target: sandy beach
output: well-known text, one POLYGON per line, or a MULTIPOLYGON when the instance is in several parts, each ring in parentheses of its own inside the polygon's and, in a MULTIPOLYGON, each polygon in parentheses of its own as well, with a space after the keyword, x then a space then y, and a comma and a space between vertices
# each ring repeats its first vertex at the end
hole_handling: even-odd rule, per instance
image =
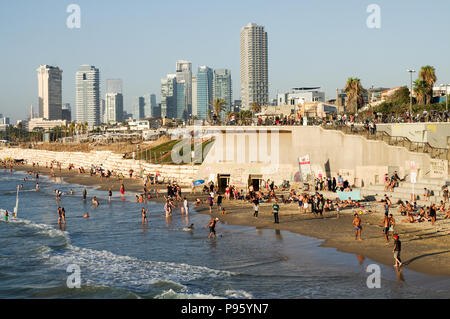
MULTIPOLYGON (((323 217, 317 217, 311 213, 299 213, 297 203, 280 204, 280 224, 273 224, 272 203, 261 203, 258 218, 253 217, 252 205, 247 202, 232 200, 223 200, 223 206, 226 210, 226 215, 220 214, 214 204, 212 216, 219 217, 221 222, 233 225, 252 226, 250 227, 284 230, 324 240, 322 246, 335 248, 340 251, 362 256, 386 265, 393 265, 393 239, 387 246, 380 226, 384 213, 381 203, 369 202, 371 212, 361 214, 363 228, 362 235, 362 241, 355 240, 355 234, 352 226, 353 214, 352 209, 343 209, 338 219, 335 212, 325 212, 323 217)), ((428 274, 450 276, 450 220, 443 220, 443 213, 438 213, 436 226, 431 226, 430 222, 425 222, 417 224, 402 223, 403 216, 398 215, 395 204, 391 210, 396 220, 395 232, 399 234, 402 245, 402 252, 401 257, 405 268, 428 274)), ((121 181, 116 178, 105 179, 101 180, 98 176, 91 176, 87 174, 80 174, 75 170, 70 171, 54 169, 55 176, 63 178, 65 182, 89 186, 96 186, 101 190, 108 190, 119 191, 121 181)), ((125 191, 140 193, 143 189, 143 180, 136 178, 124 178, 125 191)), ((195 207, 193 201, 198 197, 206 201, 207 194, 185 194, 198 213, 209 214, 209 207, 206 203, 195 207)), ((50 174, 50 168, 33 168, 46 176, 50 174)), ((19 165, 14 168, 22 171, 34 170, 31 166, 19 165)), ((159 188, 165 195, 166 185, 151 185, 148 189, 159 188)), ((163 202, 163 197, 151 199, 163 202)))

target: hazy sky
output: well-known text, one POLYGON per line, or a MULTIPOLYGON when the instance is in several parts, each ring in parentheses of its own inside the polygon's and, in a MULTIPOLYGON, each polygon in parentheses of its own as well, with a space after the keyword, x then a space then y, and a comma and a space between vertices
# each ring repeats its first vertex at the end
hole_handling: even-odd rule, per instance
POLYGON ((324 87, 328 98, 334 97, 336 88, 343 88, 348 77, 355 76, 360 78, 364 87, 377 86, 391 87, 409 84, 408 68, 420 69, 422 65, 430 64, 436 68, 438 83, 450 83, 450 1, 389 0, 385 1, 332 0, 326 1, 311 0, 279 1, 249 0, 206 1, 195 0, 185 1, 61 0, 0 0, 0 57, 2 73, 0 80, 0 111, 14 121, 27 117, 31 103, 37 110, 37 67, 42 64, 57 66, 63 70, 63 103, 70 103, 75 109, 75 74, 80 64, 89 64, 100 68, 101 95, 104 99, 106 78, 122 78, 125 107, 131 113, 133 97, 154 92, 160 102, 160 79, 168 73, 175 73, 175 61, 182 59, 192 61, 194 73, 201 64, 215 68, 231 68, 234 100, 240 98, 239 44, 241 27, 251 22, 263 25, 268 33, 269 67, 269 91, 271 100, 277 93, 294 87, 318 85, 324 87), (81 29, 69 29, 66 25, 68 4, 79 4, 81 11, 81 29), (381 10, 381 28, 368 28, 366 21, 370 14, 365 11, 370 4, 377 4, 381 10))

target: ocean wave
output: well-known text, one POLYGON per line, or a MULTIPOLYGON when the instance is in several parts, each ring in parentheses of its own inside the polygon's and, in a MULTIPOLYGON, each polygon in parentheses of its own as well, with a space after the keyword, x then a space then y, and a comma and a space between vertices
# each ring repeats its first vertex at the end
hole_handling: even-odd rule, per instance
POLYGON ((239 299, 252 299, 253 297, 253 295, 243 290, 234 290, 230 289, 232 290, 227 290, 225 291, 225 295, 228 297, 239 299))
POLYGON ((174 291, 170 289, 154 297, 156 299, 226 299, 223 297, 215 296, 210 294, 190 293, 178 293, 174 291))

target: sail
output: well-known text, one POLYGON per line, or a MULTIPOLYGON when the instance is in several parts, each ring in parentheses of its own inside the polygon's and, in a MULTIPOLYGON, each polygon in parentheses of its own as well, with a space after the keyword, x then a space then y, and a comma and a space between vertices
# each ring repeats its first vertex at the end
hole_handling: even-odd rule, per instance
POLYGON ((17 186, 16 200, 16 204, 14 210, 14 217, 17 217, 18 208, 19 196, 18 197, 19 193, 19 186, 17 186))

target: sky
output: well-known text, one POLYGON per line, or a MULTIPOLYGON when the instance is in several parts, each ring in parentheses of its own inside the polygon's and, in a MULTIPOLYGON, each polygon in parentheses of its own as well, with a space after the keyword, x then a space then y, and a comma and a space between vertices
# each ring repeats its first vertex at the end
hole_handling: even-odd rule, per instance
POLYGON ((160 102, 160 79, 175 71, 176 60, 192 61, 193 74, 201 64, 214 68, 231 68, 233 87, 233 99, 240 99, 240 29, 250 22, 265 26, 268 38, 269 96, 273 100, 277 93, 303 86, 321 86, 328 98, 335 98, 336 88, 343 88, 348 77, 359 77, 364 87, 392 87, 409 84, 408 68, 419 70, 421 66, 430 65, 436 67, 437 83, 450 83, 450 29, 450 0, 421 1, 417 0, 322 0, 229 0, 225 1, 209 0, 172 1, 104 0, 0 0, 0 56, 2 75, 0 79, 0 113, 10 117, 13 123, 28 116, 31 103, 37 111, 38 95, 37 68, 44 63, 63 69, 63 103, 70 103, 74 113, 75 105, 75 73, 81 64, 91 64, 100 69, 101 95, 104 99, 107 78, 121 78, 123 82, 124 109, 133 112, 133 98, 154 92, 160 102), (81 28, 68 28, 66 22, 71 13, 66 12, 70 4, 80 5, 81 28), (380 9, 380 20, 373 20, 375 12, 366 10, 373 3, 380 9), (380 22, 379 28, 368 28, 367 19, 380 22))

